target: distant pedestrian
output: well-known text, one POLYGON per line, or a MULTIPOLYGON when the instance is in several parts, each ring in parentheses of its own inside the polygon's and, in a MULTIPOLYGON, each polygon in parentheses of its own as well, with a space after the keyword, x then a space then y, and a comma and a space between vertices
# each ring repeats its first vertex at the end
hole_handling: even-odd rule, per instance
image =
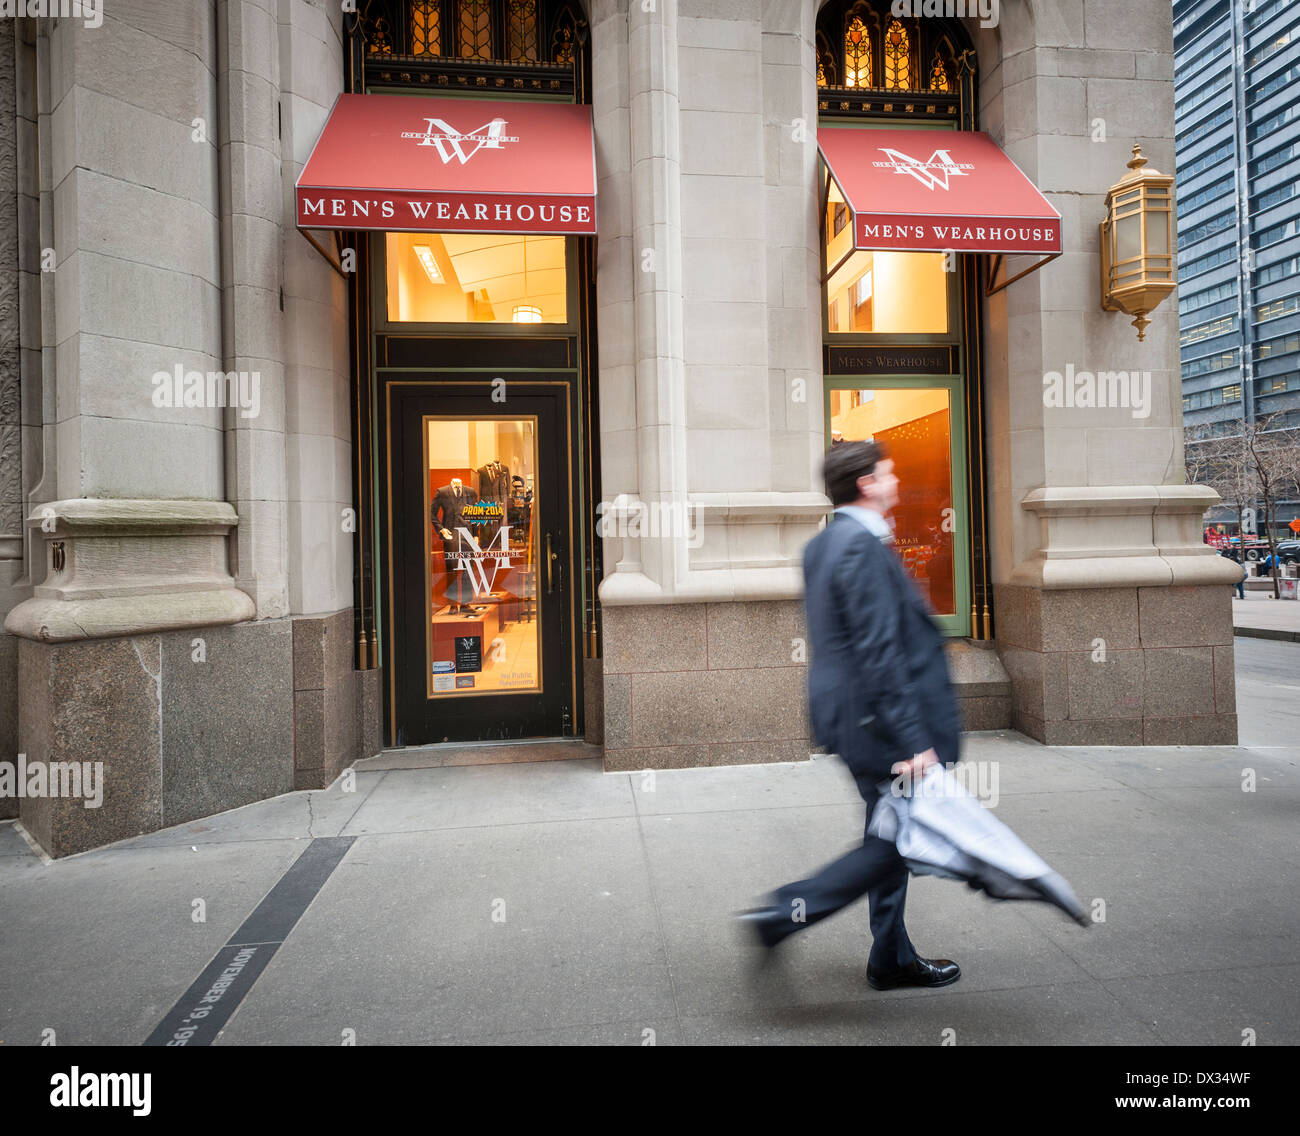
POLYGON ((1237 564, 1241 572, 1241 576, 1234 586, 1237 594, 1237 597, 1244 600, 1245 596, 1244 591, 1244 583, 1247 577, 1247 570, 1241 562, 1240 556, 1233 548, 1226 548, 1219 553, 1237 564))

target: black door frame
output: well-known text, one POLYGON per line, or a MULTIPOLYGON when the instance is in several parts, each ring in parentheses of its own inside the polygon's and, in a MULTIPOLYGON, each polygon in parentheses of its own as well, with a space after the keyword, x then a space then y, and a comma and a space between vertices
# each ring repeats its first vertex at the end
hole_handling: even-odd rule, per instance
MULTIPOLYGON (((381 595, 385 717, 390 744, 429 744, 446 739, 465 742, 576 735, 581 719, 583 686, 578 661, 581 652, 579 571, 581 550, 579 476, 582 454, 578 439, 580 393, 577 370, 481 368, 454 369, 408 368, 378 370, 376 376, 382 395, 382 431, 379 441, 383 500, 378 516, 386 579, 381 595), (439 699, 447 704, 448 728, 445 736, 409 737, 407 727, 417 724, 403 720, 403 686, 410 683, 409 631, 397 627, 405 607, 408 621, 412 605, 424 612, 424 576, 420 573, 418 604, 411 595, 409 552, 402 539, 401 510, 411 513, 411 498, 398 499, 403 487, 398 465, 402 455, 400 439, 395 440, 414 399, 439 414, 509 418, 530 414, 520 401, 539 396, 554 397, 556 406, 554 445, 558 447, 566 484, 551 489, 564 497, 555 515, 563 524, 565 539, 560 553, 562 628, 555 622, 551 633, 560 635, 553 659, 562 666, 561 686, 542 694, 477 694, 465 700, 439 699), (524 722, 536 723, 544 712, 553 712, 552 729, 521 727, 524 722), (493 389, 504 378, 506 402, 492 400, 493 389), (476 709, 478 714, 472 727, 465 720, 476 709), (466 399, 473 399, 474 409, 464 408, 466 399)), ((538 435, 539 454, 548 440, 538 435)), ((417 654, 423 659, 423 637, 417 654)))

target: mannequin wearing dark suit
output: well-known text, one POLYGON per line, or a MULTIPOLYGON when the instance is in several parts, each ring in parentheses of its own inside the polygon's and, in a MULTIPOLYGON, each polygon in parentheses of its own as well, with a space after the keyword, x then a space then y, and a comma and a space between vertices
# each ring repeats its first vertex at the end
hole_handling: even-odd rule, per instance
POLYGON ((430 511, 430 522, 437 528, 443 543, 443 550, 447 573, 447 600, 456 605, 469 602, 472 597, 472 589, 459 562, 453 555, 460 544, 457 529, 468 524, 463 515, 464 509, 473 503, 473 496, 467 487, 459 483, 459 479, 453 479, 452 483, 436 489, 430 511))
POLYGON ((510 492, 511 477, 509 468, 498 461, 494 460, 476 470, 478 481, 478 490, 480 498, 486 501, 504 502, 510 492))
POLYGON ((495 503, 501 506, 501 519, 486 522, 482 529, 482 541, 487 542, 494 541, 505 519, 505 512, 510 490, 511 477, 509 468, 495 459, 476 470, 479 496, 482 500, 495 503))

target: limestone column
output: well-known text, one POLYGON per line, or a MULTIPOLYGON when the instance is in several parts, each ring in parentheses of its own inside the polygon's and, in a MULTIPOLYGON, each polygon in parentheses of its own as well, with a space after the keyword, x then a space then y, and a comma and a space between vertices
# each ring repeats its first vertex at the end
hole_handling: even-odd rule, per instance
POLYGON ((720 7, 697 0, 596 4, 593 16, 596 136, 601 218, 599 262, 602 463, 607 575, 602 584, 605 748, 607 768, 788 759, 807 755, 799 640, 800 551, 826 511, 825 499, 811 487, 821 405, 816 273, 815 104, 811 13, 752 0, 720 7))
POLYGON ((105 793, 98 809, 64 796, 22 801, 21 820, 43 847, 58 856, 268 796, 292 787, 291 638, 287 624, 249 624, 257 609, 232 576, 227 544, 239 518, 226 497, 226 418, 254 408, 253 400, 232 411, 220 405, 231 396, 275 402, 274 384, 209 382, 236 366, 251 372, 275 347, 242 350, 225 333, 216 8, 209 5, 159 5, 126 0, 105 9, 100 27, 73 18, 36 22, 39 213, 24 229, 38 229, 43 257, 38 316, 43 394, 41 480, 28 491, 28 539, 35 549, 32 597, 9 611, 5 629, 19 638, 19 747, 30 763, 100 763, 105 793), (123 59, 150 60, 148 68, 123 67, 123 59), (168 376, 181 375, 181 403, 168 376))
POLYGON ((997 644, 1013 681, 1013 722, 1024 733, 1053 744, 1232 744, 1236 739, 1230 583, 1236 570, 1201 542, 1201 516, 1218 497, 1206 487, 1185 485, 1176 294, 1153 313, 1144 343, 1124 315, 1101 311, 1098 231, 1108 187, 1124 175, 1135 140, 1156 169, 1175 170, 1171 10, 1168 6, 1075 0, 1036 6, 1004 2, 997 34, 981 33, 982 123, 1062 214, 1065 252, 1060 258, 988 300, 985 364, 990 456, 990 520, 997 644), (1107 405, 1052 405, 1044 390, 1059 376, 1104 373, 1124 372, 1126 400, 1110 398, 1107 405))
POLYGON ((282 214, 280 58, 274 0, 219 0, 216 10, 220 249, 223 370, 259 375, 260 397, 256 415, 243 408, 225 410, 224 494, 240 515, 240 526, 231 539, 232 568, 239 586, 254 599, 259 619, 288 615, 285 443, 285 397, 282 274, 279 252, 282 214))

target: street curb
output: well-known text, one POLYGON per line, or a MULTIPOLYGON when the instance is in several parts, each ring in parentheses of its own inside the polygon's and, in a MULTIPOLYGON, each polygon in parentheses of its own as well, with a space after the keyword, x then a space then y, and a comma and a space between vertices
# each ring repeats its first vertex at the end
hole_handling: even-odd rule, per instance
POLYGON ((1286 641, 1300 641, 1300 631, 1293 631, 1278 629, 1234 626, 1234 636, 1286 641))

